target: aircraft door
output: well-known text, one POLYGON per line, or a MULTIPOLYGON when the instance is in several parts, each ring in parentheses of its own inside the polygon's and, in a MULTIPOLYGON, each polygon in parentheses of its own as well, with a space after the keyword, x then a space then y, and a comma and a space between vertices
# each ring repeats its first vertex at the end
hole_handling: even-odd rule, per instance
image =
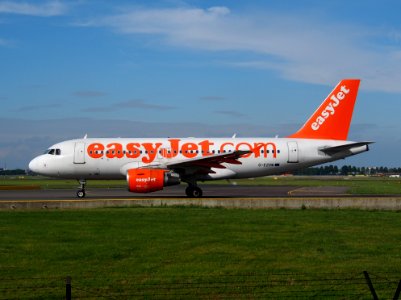
POLYGON ((288 150, 288 163, 297 163, 299 162, 298 147, 297 142, 293 141, 289 142, 287 142, 288 150))
POLYGON ((83 142, 76 142, 74 148, 74 164, 85 164, 85 143, 83 142))

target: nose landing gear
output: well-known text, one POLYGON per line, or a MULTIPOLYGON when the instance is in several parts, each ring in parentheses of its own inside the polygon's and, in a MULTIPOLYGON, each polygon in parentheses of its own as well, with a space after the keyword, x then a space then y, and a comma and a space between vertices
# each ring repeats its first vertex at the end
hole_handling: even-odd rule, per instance
POLYGON ((79 179, 80 187, 79 189, 78 189, 76 194, 78 198, 84 198, 86 194, 85 191, 86 180, 85 179, 81 179, 80 181, 79 179))

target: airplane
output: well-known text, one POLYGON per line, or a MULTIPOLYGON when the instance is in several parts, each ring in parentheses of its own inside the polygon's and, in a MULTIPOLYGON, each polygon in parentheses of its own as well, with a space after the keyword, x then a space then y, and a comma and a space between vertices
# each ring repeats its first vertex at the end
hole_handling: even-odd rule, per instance
POLYGON ((76 194, 79 198, 85 197, 86 180, 95 179, 127 179, 128 191, 136 193, 148 193, 162 190, 167 186, 177 185, 183 182, 188 185, 185 192, 188 197, 202 197, 203 191, 196 183, 211 180, 249 178, 281 174, 316 165, 333 161, 361 153, 369 150, 370 141, 356 142, 347 140, 351 120, 360 82, 360 79, 345 79, 340 82, 299 130, 285 138, 237 138, 234 134, 233 138, 87 138, 64 141, 49 147, 45 153, 33 159, 29 164, 29 169, 35 173, 52 177, 78 180, 80 184, 76 194))

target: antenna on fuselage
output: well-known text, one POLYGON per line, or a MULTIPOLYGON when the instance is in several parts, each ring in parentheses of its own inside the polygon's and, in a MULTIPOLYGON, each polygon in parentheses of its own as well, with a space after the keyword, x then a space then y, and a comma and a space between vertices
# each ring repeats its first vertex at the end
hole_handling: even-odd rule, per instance
POLYGON ((85 134, 85 137, 84 135, 83 139, 87 139, 87 136, 89 135, 85 134))
POLYGON ((236 138, 237 133, 234 133, 232 137, 233 139, 236 138))

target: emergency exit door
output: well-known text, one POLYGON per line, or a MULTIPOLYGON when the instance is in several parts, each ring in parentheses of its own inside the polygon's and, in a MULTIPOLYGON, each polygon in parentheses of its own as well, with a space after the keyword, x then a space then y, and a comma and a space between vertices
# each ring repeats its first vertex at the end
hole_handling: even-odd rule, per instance
POLYGON ((287 143, 288 149, 288 163, 298 163, 299 161, 298 147, 297 142, 293 141, 287 143))

